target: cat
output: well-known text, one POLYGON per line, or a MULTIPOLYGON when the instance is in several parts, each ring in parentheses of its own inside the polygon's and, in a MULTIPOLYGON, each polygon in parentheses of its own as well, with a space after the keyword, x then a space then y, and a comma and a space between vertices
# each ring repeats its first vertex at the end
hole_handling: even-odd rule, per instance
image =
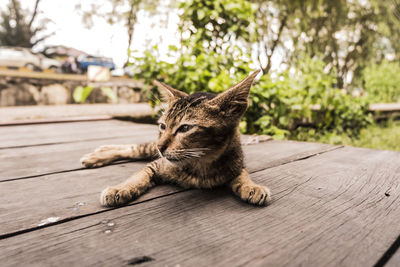
POLYGON ((93 167, 99 167, 121 159, 150 159, 158 154, 158 159, 148 164, 140 171, 132 176, 123 183, 104 189, 100 197, 101 205, 110 207, 124 205, 138 197, 154 186, 161 183, 173 183, 185 188, 212 188, 217 186, 226 185, 230 187, 234 193, 244 201, 256 205, 267 205, 271 199, 271 194, 269 189, 252 181, 245 169, 243 154, 240 142, 239 123, 248 106, 248 99, 250 88, 259 70, 258 70, 236 85, 222 93, 218 94, 199 92, 189 95, 158 81, 154 82, 168 101, 168 107, 159 120, 159 134, 158 141, 144 144, 122 145, 111 145, 103 146, 81 158, 82 165, 88 168, 93 167))

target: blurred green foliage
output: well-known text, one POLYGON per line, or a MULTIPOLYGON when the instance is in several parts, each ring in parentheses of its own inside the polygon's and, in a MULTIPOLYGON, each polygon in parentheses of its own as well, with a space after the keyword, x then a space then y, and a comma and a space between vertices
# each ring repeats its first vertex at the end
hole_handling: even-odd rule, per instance
POLYGON ((228 45, 238 41, 248 42, 254 40, 254 34, 250 25, 254 20, 255 6, 248 1, 242 0, 238 0, 234 1, 230 0, 190 0, 180 2, 179 7, 183 12, 180 18, 180 31, 187 36, 182 36, 182 42, 184 47, 190 47, 191 52, 195 55, 199 54, 204 50, 220 53, 224 53, 228 45))
MULTIPOLYGON (((277 139, 290 138, 303 139, 309 136, 320 135, 333 130, 337 136, 344 133, 353 136, 357 136, 362 128, 367 126, 371 120, 368 114, 368 102, 363 98, 353 98, 344 91, 331 87, 335 82, 335 76, 323 73, 324 65, 323 61, 304 58, 301 69, 291 75, 287 72, 281 73, 276 79, 272 79, 269 75, 265 75, 252 87, 249 108, 245 115, 241 124, 241 131, 247 133, 255 133, 272 135, 277 139)), ((227 60, 227 57, 221 56, 216 53, 201 53, 196 57, 186 54, 173 63, 158 61, 156 56, 149 52, 145 56, 137 58, 135 78, 145 79, 145 84, 149 85, 147 89, 149 99, 153 105, 160 102, 156 86, 151 86, 153 79, 158 79, 177 89, 190 93, 197 91, 206 91, 218 93, 227 89, 247 76, 250 71, 249 62, 238 59, 234 60, 227 60)))
POLYGON ((385 54, 393 54, 397 58, 396 45, 390 45, 390 41, 396 43, 387 29, 400 29, 397 18, 390 13, 393 3, 370 1, 367 6, 357 1, 293 1, 285 0, 275 1, 191 0, 179 2, 181 44, 177 47, 170 47, 170 54, 167 60, 161 60, 156 47, 146 52, 144 56, 130 58, 136 70, 134 78, 146 80, 148 97, 153 105, 159 103, 158 90, 152 84, 153 79, 157 79, 185 92, 206 91, 217 93, 227 89, 248 75, 257 65, 264 71, 264 75, 254 84, 251 91, 249 108, 240 125, 240 130, 245 133, 269 134, 278 139, 286 138, 300 140, 321 141, 331 143, 342 143, 346 138, 355 139, 373 121, 368 111, 369 102, 387 98, 383 101, 396 101, 398 84, 398 67, 384 61, 385 54), (282 57, 281 71, 271 69, 272 56, 278 52, 282 57), (367 93, 359 97, 354 97, 348 92, 364 83, 367 93), (256 51, 256 62, 252 61, 251 53, 256 51), (352 81, 347 80, 352 75, 352 81), (263 56, 267 61, 262 62, 263 56), (285 43, 292 43, 287 47, 285 43))
POLYGON ((276 80, 264 75, 251 91, 251 103, 244 119, 248 133, 260 133, 272 135, 276 138, 288 138, 303 140, 316 135, 332 132, 339 134, 345 133, 351 136, 357 136, 362 128, 366 127, 371 121, 368 111, 368 103, 365 98, 354 98, 343 91, 333 87, 336 81, 334 75, 324 73, 324 63, 320 60, 306 58, 302 60, 302 65, 295 74, 290 75, 286 72, 280 74, 276 80))
MULTIPOLYGON (((93 91, 94 87, 89 85, 84 87, 82 86, 80 86, 76 87, 73 93, 73 98, 76 103, 84 103, 91 93, 93 91)), ((108 87, 101 87, 100 90, 110 99, 114 102, 116 102, 118 99, 112 88, 108 87)))
POLYGON ((364 87, 369 99, 374 102, 400 102, 400 64, 397 62, 392 62, 384 61, 379 64, 371 64, 364 69, 363 73, 364 87))
POLYGON ((322 134, 311 136, 305 139, 306 141, 319 142, 337 145, 346 145, 376 149, 393 150, 400 151, 400 121, 387 120, 389 121, 383 121, 369 125, 369 126, 361 130, 357 138, 344 134, 333 133, 329 132, 322 134))
MULTIPOLYGON (((248 66, 248 62, 240 58, 241 52, 239 48, 231 48, 236 51, 232 54, 238 54, 238 57, 227 57, 215 52, 211 51, 207 53, 203 52, 194 57, 191 53, 182 54, 175 62, 171 63, 160 60, 157 54, 157 47, 153 47, 153 50, 145 52, 144 56, 135 57, 134 61, 135 71, 134 77, 138 79, 144 79, 145 83, 145 91, 149 100, 153 106, 160 103, 160 95, 157 89, 153 84, 154 79, 165 82, 175 88, 189 93, 193 93, 197 91, 220 92, 226 89, 229 84, 232 84, 231 79, 237 80, 241 77, 247 75, 250 70, 248 66)), ((175 51, 177 47, 170 47, 171 51, 175 51)))

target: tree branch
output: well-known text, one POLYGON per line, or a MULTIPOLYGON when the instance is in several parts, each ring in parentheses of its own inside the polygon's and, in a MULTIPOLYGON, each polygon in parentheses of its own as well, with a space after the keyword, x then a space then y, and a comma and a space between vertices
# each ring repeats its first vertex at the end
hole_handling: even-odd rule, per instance
POLYGON ((35 5, 32 16, 28 24, 28 28, 30 29, 35 18, 37 14, 38 7, 40 0, 36 0, 35 5))
POLYGON ((269 73, 270 70, 272 66, 272 57, 279 42, 284 28, 286 25, 288 14, 285 14, 285 15, 282 20, 281 24, 279 28, 277 38, 274 40, 270 51, 272 52, 268 53, 266 51, 267 57, 267 65, 263 70, 264 73, 269 73))
POLYGON ((18 26, 21 18, 21 16, 19 12, 19 4, 16 0, 12 0, 13 7, 15 12, 16 19, 16 23, 18 26))
POLYGON ((127 50, 128 56, 125 64, 123 65, 127 65, 129 61, 129 50, 132 43, 132 41, 134 30, 135 25, 137 21, 137 10, 138 12, 137 6, 140 4, 141 0, 131 0, 130 3, 131 3, 130 8, 129 14, 127 22, 128 34, 128 45, 127 50))
POLYGON ((32 47, 39 43, 55 34, 54 32, 49 34, 48 34, 38 39, 33 42, 32 43, 32 47))

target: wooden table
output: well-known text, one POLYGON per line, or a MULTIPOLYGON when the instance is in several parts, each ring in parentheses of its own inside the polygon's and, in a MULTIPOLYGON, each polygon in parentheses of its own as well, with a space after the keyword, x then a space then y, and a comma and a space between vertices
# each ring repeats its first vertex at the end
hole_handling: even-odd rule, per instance
POLYGON ((119 266, 124 265, 161 266, 370 266, 376 265, 400 266, 400 221, 400 153, 395 152, 287 141, 272 141, 244 146, 247 168, 255 181, 269 186, 273 193, 272 205, 263 208, 251 206, 241 202, 225 188, 210 190, 184 190, 178 187, 165 185, 157 187, 127 206, 114 209, 103 208, 99 204, 99 194, 106 186, 117 184, 144 166, 145 162, 125 162, 97 169, 82 169, 78 158, 100 145, 142 142, 156 139, 157 126, 110 120, 100 121, 11 126, 0 126, 0 266, 119 266))

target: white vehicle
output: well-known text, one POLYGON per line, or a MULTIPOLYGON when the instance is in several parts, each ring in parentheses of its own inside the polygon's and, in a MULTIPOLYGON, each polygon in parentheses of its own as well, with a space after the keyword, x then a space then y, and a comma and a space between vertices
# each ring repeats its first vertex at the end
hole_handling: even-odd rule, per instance
POLYGON ((48 58, 41 54, 38 54, 38 57, 40 57, 40 67, 43 69, 55 69, 53 70, 61 69, 61 62, 58 62, 60 61, 54 59, 48 58))
POLYGON ((61 63, 59 61, 45 57, 46 56, 33 54, 28 48, 14 47, 0 47, 0 66, 17 67, 25 67, 33 70, 36 69, 57 69, 61 67, 61 63))

